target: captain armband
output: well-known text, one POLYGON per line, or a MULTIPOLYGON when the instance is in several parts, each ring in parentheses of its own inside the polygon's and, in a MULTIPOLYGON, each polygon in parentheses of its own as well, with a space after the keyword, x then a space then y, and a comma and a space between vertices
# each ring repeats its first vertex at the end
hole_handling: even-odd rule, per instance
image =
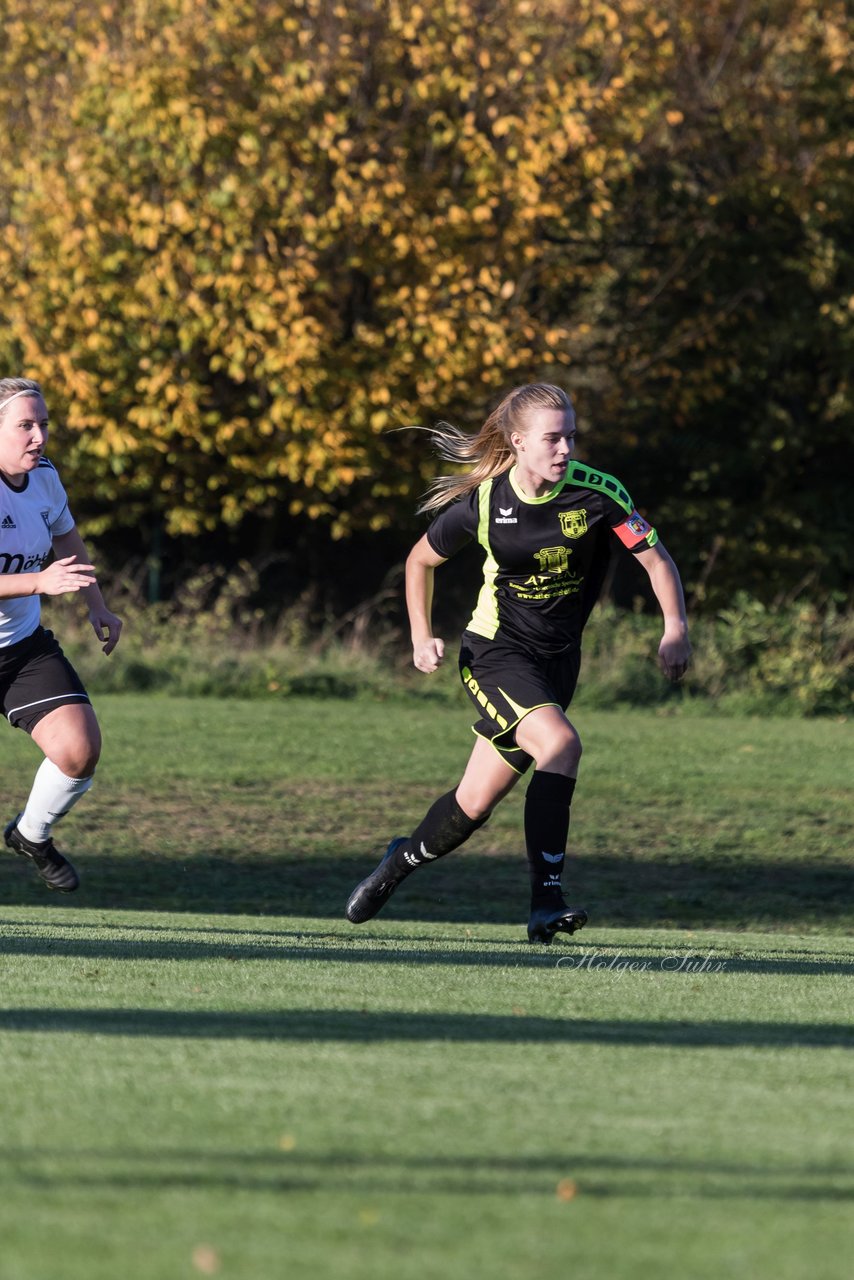
POLYGON ((613 531, 622 543, 631 551, 637 551, 647 547, 655 546, 658 541, 657 531, 634 509, 628 518, 613 528, 613 531))

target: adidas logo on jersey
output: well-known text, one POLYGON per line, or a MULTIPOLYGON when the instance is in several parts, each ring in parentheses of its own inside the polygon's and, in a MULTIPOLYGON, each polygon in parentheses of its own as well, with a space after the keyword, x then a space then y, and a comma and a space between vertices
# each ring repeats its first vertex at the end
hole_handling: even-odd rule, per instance
POLYGON ((3 519, 0 528, 5 529, 15 529, 17 526, 11 516, 7 514, 3 519))

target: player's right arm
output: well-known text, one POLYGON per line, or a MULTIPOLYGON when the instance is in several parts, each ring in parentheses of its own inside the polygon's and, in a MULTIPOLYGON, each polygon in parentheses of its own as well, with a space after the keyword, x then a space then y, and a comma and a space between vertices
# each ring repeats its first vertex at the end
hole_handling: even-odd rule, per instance
POLYGON ((60 595, 82 590, 96 582, 93 566, 86 563, 78 563, 75 555, 55 560, 45 569, 32 573, 10 573, 0 574, 0 599, 20 598, 37 595, 60 595))
POLYGON ((432 634, 432 606, 435 569, 446 560, 432 549, 426 533, 413 547, 406 561, 405 578, 406 601, 410 624, 413 650, 413 661, 417 669, 425 673, 434 672, 444 660, 444 640, 432 634))

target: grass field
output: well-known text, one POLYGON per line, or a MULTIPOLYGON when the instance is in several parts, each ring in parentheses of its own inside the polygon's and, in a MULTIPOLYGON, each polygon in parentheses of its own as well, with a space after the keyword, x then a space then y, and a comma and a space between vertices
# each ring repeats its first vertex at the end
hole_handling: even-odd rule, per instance
MULTIPOLYGON (((172 1280, 181 1276, 264 1277, 538 1277, 546 1268, 604 1280, 634 1277, 842 1278, 850 1273, 854 1179, 850 1127, 850 870, 854 741, 850 724, 578 713, 586 753, 573 817, 573 897, 589 907, 592 923, 575 941, 532 950, 525 941, 526 875, 519 849, 521 790, 460 853, 408 880, 378 919, 356 929, 341 918, 344 899, 393 832, 405 830, 461 767, 469 744, 466 709, 351 702, 252 703, 115 697, 98 700, 107 741, 99 783, 59 832, 85 879, 75 898, 50 899, 22 859, 4 857, 0 882, 0 1045, 6 1085, 0 1104, 0 1277, 4 1280, 172 1280)), ((0 745, 10 815, 23 799, 36 756, 26 738, 7 731, 0 745)))

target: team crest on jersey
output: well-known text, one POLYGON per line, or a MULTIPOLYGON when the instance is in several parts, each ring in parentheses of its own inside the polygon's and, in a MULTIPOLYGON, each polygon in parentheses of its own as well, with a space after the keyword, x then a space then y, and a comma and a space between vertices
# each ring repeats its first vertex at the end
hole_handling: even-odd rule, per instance
POLYGON ((561 531, 568 539, 578 539, 588 532, 587 515, 586 508, 559 513, 561 531))

